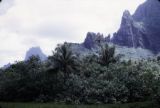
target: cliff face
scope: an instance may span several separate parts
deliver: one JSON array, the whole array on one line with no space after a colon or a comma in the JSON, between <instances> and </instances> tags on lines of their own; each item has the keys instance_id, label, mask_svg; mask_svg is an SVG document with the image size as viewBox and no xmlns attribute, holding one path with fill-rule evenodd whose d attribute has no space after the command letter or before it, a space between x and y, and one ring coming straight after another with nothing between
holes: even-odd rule
<instances>
[{"instance_id":1,"label":"cliff face","mask_svg":"<svg viewBox=\"0 0 160 108\"><path fill-rule=\"evenodd\" d=\"M115 33L112 39L113 44L114 43L122 46L135 47L135 48L140 47L151 50L152 51L155 53L160 52L160 2L157 0L147 0L147 1L138 7L134 14L135 15L130 15L129 11L125 11L123 14L122 20L120 28L117 33Z\"/></svg>"},{"instance_id":2,"label":"cliff face","mask_svg":"<svg viewBox=\"0 0 160 108\"><path fill-rule=\"evenodd\" d=\"M96 48L96 47L102 45L100 44L105 42L105 39L102 34L98 33L97 34L92 32L88 32L85 40L83 44L85 48L89 49Z\"/></svg>"}]
</instances>

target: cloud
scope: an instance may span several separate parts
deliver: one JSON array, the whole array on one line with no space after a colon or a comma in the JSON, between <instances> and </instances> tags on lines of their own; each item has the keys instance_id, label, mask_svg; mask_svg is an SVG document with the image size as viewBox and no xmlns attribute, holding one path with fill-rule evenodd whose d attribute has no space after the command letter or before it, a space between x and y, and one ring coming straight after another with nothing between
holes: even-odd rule
<instances>
[{"instance_id":1,"label":"cloud","mask_svg":"<svg viewBox=\"0 0 160 108\"><path fill-rule=\"evenodd\" d=\"M6 13L14 4L14 0L2 0L0 3L0 15L2 15Z\"/></svg>"},{"instance_id":2,"label":"cloud","mask_svg":"<svg viewBox=\"0 0 160 108\"><path fill-rule=\"evenodd\" d=\"M3 0L0 6L0 66L8 63L9 62L13 62L16 60L23 60L26 51L31 47L36 46L40 46L46 54L51 54L51 50L53 50L56 44L61 43L65 41L74 42L83 42L87 32L90 31L96 32L100 32L106 35L114 32L119 28L120 23L122 14L125 9L127 9L133 14L137 6L146 0L86 0L29 0Z\"/></svg>"},{"instance_id":3,"label":"cloud","mask_svg":"<svg viewBox=\"0 0 160 108\"><path fill-rule=\"evenodd\" d=\"M76 28L71 25L60 22L60 23L44 22L44 23L37 25L29 30L28 33L29 33L42 38L49 38L60 39L64 39L62 38L67 37L69 39L75 39L76 37L75 38L76 33L75 32L76 32ZM74 32L72 32L73 30Z\"/></svg>"}]
</instances>

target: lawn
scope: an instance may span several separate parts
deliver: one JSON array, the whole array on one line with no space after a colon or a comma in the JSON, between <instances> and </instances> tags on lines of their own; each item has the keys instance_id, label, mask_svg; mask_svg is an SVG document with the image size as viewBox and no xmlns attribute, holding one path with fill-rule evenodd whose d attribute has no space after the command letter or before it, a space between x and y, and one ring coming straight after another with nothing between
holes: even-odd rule
<instances>
[{"instance_id":1,"label":"lawn","mask_svg":"<svg viewBox=\"0 0 160 108\"><path fill-rule=\"evenodd\" d=\"M2 103L1 101L0 106L1 106L0 108L156 108L158 107L154 107L152 103L148 102L141 103L137 103L121 104L116 104L100 105L66 105L62 104L46 103Z\"/></svg>"}]
</instances>

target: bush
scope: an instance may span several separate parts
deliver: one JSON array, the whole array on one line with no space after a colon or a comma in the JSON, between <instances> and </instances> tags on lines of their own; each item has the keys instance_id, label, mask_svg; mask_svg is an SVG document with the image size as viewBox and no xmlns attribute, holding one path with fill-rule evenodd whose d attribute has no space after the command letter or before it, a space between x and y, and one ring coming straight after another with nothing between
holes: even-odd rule
<instances>
[{"instance_id":1,"label":"bush","mask_svg":"<svg viewBox=\"0 0 160 108\"><path fill-rule=\"evenodd\" d=\"M50 100L49 96L41 94L35 101L38 102L44 103L50 101Z\"/></svg>"},{"instance_id":2,"label":"bush","mask_svg":"<svg viewBox=\"0 0 160 108\"><path fill-rule=\"evenodd\" d=\"M100 58L101 62L98 61L98 56L94 55L81 59L77 59L72 53L71 49L68 50L68 47L64 46L59 46L55 53L50 57L47 61L43 62L37 57L31 57L29 60L16 63L4 70L0 70L0 101L28 101L45 102L57 100L55 101L59 102L61 101L67 104L78 104L83 103L92 104L96 104L105 103L103 104L112 103L124 103L128 102L151 101L154 97L159 104L160 102L160 85L159 81L160 71L160 64L158 61L148 60L141 60L134 62L132 60L126 61L120 62L122 61L115 62L114 48L110 49L110 51L108 46L102 51L104 55L101 55ZM108 51L112 52L108 55ZM56 59L57 56L60 59ZM104 63L104 65L101 64Z\"/></svg>"}]
</instances>

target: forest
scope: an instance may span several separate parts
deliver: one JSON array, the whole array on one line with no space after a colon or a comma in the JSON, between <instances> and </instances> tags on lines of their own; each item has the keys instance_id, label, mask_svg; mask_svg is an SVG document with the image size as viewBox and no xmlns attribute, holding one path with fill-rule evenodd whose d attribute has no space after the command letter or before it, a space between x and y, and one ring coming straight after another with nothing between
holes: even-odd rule
<instances>
[{"instance_id":1,"label":"forest","mask_svg":"<svg viewBox=\"0 0 160 108\"><path fill-rule=\"evenodd\" d=\"M79 57L73 53L68 42L61 45L57 45L52 55L48 57L47 61L41 61L38 56L31 56L29 60L25 61L19 61L13 64L5 69L0 69L0 102L38 102L42 103L49 102L53 102L69 104L114 104L119 103L142 102L154 102L160 105L160 57L153 59L149 58L140 60L124 60L119 56L115 54L115 47L106 44L102 46L100 51L98 55L91 54L82 58Z\"/></svg>"}]
</instances>

